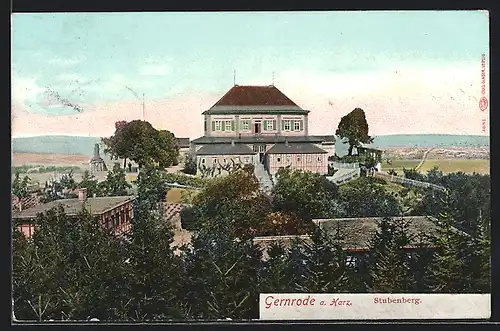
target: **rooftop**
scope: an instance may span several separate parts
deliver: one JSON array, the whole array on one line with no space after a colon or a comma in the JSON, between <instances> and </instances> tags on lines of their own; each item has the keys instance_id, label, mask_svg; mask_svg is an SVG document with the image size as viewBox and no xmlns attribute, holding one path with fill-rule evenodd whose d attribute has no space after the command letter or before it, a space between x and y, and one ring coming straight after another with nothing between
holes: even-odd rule
<instances>
[{"instance_id":1,"label":"rooftop","mask_svg":"<svg viewBox=\"0 0 500 331\"><path fill-rule=\"evenodd\" d=\"M267 151L267 154L325 154L328 152L324 150L311 143L277 143Z\"/></svg>"},{"instance_id":2,"label":"rooftop","mask_svg":"<svg viewBox=\"0 0 500 331\"><path fill-rule=\"evenodd\" d=\"M176 138L177 142L177 144L179 147L180 148L189 148L190 146L190 138Z\"/></svg>"},{"instance_id":3,"label":"rooftop","mask_svg":"<svg viewBox=\"0 0 500 331\"><path fill-rule=\"evenodd\" d=\"M235 85L217 102L207 111L203 114L220 114L236 112L243 113L248 113L276 112L309 113L305 111L273 85L265 86L245 86Z\"/></svg>"},{"instance_id":4,"label":"rooftop","mask_svg":"<svg viewBox=\"0 0 500 331\"><path fill-rule=\"evenodd\" d=\"M383 219L376 217L371 218L353 218L331 219L317 219L313 221L329 233L334 233L338 228L345 239L343 243L344 249L348 251L365 251L369 249L369 244L377 230L377 223ZM413 240L406 248L413 248L420 243L420 236L425 242L425 238L419 235L429 236L434 235L437 229L436 219L426 216L412 216L410 217L393 217L393 219L405 220L408 225L408 231ZM295 240L310 240L309 236L305 235L299 236L274 236L258 237L254 238L254 244L258 244L261 248L265 249L274 243L279 243L287 245L291 244Z\"/></svg>"},{"instance_id":5,"label":"rooftop","mask_svg":"<svg viewBox=\"0 0 500 331\"><path fill-rule=\"evenodd\" d=\"M197 152L196 150L196 155L254 155L255 153L251 148L244 144L240 143L233 144L213 144L202 146Z\"/></svg>"},{"instance_id":6,"label":"rooftop","mask_svg":"<svg viewBox=\"0 0 500 331\"><path fill-rule=\"evenodd\" d=\"M15 219L34 219L39 213L43 213L53 208L60 206L64 208L66 214L72 216L77 215L85 205L85 209L94 215L99 215L134 199L134 196L115 196L113 197L99 197L86 199L85 202L81 201L77 198L56 200L48 203L39 205L19 212L13 213L12 218Z\"/></svg>"},{"instance_id":7,"label":"rooftop","mask_svg":"<svg viewBox=\"0 0 500 331\"><path fill-rule=\"evenodd\" d=\"M368 249L370 240L373 238L378 228L378 223L384 219L380 217L370 217L366 218L350 218L328 219L322 219L314 220L321 228L330 233L335 232L338 228L345 236L344 245L347 250L364 250ZM420 239L420 235L429 236L434 234L437 230L436 219L428 216L410 216L408 217L393 217L393 219L402 220L407 222L409 234L413 239L409 246L414 246L418 244Z\"/></svg>"}]
</instances>

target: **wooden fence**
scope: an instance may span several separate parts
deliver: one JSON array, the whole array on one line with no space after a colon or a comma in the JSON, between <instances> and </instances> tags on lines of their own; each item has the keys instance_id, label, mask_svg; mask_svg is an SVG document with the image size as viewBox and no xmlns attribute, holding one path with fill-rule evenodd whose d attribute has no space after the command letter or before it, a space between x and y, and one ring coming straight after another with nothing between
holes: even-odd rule
<instances>
[{"instance_id":1,"label":"wooden fence","mask_svg":"<svg viewBox=\"0 0 500 331\"><path fill-rule=\"evenodd\" d=\"M377 178L380 178L390 182L406 185L417 187L426 188L430 188L442 191L446 191L445 187L430 183L426 182L418 181L397 176L387 174L387 173L378 172L374 172L370 175Z\"/></svg>"}]
</instances>

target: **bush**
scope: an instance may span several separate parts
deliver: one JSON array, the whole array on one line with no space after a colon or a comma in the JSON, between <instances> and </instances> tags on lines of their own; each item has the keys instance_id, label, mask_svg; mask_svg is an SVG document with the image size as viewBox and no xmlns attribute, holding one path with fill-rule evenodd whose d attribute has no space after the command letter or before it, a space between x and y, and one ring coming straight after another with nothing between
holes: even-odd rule
<instances>
[{"instance_id":1,"label":"bush","mask_svg":"<svg viewBox=\"0 0 500 331\"><path fill-rule=\"evenodd\" d=\"M187 174L195 175L197 171L197 169L196 160L194 155L188 153L185 157L184 167L182 171L183 172Z\"/></svg>"}]
</instances>

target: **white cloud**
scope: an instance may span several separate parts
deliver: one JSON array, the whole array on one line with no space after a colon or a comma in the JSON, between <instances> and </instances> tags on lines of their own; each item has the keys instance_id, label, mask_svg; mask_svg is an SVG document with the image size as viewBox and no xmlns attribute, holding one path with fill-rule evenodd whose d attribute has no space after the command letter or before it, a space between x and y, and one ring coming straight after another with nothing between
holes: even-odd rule
<instances>
[{"instance_id":1,"label":"white cloud","mask_svg":"<svg viewBox=\"0 0 500 331\"><path fill-rule=\"evenodd\" d=\"M85 59L84 58L80 56L69 57L63 58L65 57L53 56L52 57L48 57L46 60L47 63L54 65L67 67L68 66L72 66L81 62Z\"/></svg>"},{"instance_id":2,"label":"white cloud","mask_svg":"<svg viewBox=\"0 0 500 331\"><path fill-rule=\"evenodd\" d=\"M165 76L169 75L172 71L172 58L162 58L150 57L145 60L143 65L139 67L139 74L146 76Z\"/></svg>"},{"instance_id":3,"label":"white cloud","mask_svg":"<svg viewBox=\"0 0 500 331\"><path fill-rule=\"evenodd\" d=\"M38 85L35 78L29 78L14 76L12 78L11 90L11 94L13 101L21 104L25 104L34 100L38 96L46 91L46 88Z\"/></svg>"},{"instance_id":4,"label":"white cloud","mask_svg":"<svg viewBox=\"0 0 500 331\"><path fill-rule=\"evenodd\" d=\"M85 83L89 81L89 79L88 79L82 75L74 73L66 73L64 74L59 75L56 77L59 81L72 82Z\"/></svg>"}]
</instances>

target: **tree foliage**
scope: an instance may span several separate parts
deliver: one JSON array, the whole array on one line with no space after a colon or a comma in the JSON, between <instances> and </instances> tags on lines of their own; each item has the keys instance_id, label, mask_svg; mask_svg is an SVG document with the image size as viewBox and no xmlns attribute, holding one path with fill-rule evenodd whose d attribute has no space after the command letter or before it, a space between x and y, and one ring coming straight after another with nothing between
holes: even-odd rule
<instances>
[{"instance_id":1,"label":"tree foliage","mask_svg":"<svg viewBox=\"0 0 500 331\"><path fill-rule=\"evenodd\" d=\"M369 136L369 129L368 125L364 111L360 108L356 108L348 114L342 117L335 134L341 138L349 144L348 155L352 155L352 151L354 147L358 147L361 143L368 144L373 142L373 138Z\"/></svg>"},{"instance_id":2,"label":"tree foliage","mask_svg":"<svg viewBox=\"0 0 500 331\"><path fill-rule=\"evenodd\" d=\"M12 194L17 197L20 198L24 198L28 196L29 192L29 185L31 181L30 177L26 176L22 178L20 177L20 173L16 171L14 180L12 184Z\"/></svg>"},{"instance_id":3,"label":"tree foliage","mask_svg":"<svg viewBox=\"0 0 500 331\"><path fill-rule=\"evenodd\" d=\"M382 183L371 177L360 177L341 186L339 190L339 199L343 206L349 217L389 217L401 215L401 208L396 197L387 191Z\"/></svg>"},{"instance_id":4,"label":"tree foliage","mask_svg":"<svg viewBox=\"0 0 500 331\"><path fill-rule=\"evenodd\" d=\"M107 177L104 181L100 183L101 190L105 196L123 196L128 195L128 191L132 186L127 182L125 170L121 168L117 163L112 170L107 173Z\"/></svg>"},{"instance_id":5,"label":"tree foliage","mask_svg":"<svg viewBox=\"0 0 500 331\"><path fill-rule=\"evenodd\" d=\"M106 148L104 152L109 154L115 158L120 158L124 159L124 165L127 159L132 160L138 164L140 168L147 165L152 166L154 165L163 168L169 167L173 165L177 165L179 153L179 149L174 135L170 132L166 130L156 130L149 122L136 120L126 123L121 123L116 126L115 134L110 137L101 139Z\"/></svg>"},{"instance_id":6,"label":"tree foliage","mask_svg":"<svg viewBox=\"0 0 500 331\"><path fill-rule=\"evenodd\" d=\"M280 169L277 174L277 182L273 189L273 201L275 210L283 212L296 214L300 218L305 221L309 221L314 218L324 218L328 217L331 210L331 204L337 197L338 190L336 185L321 175L306 171L287 169Z\"/></svg>"}]
</instances>

